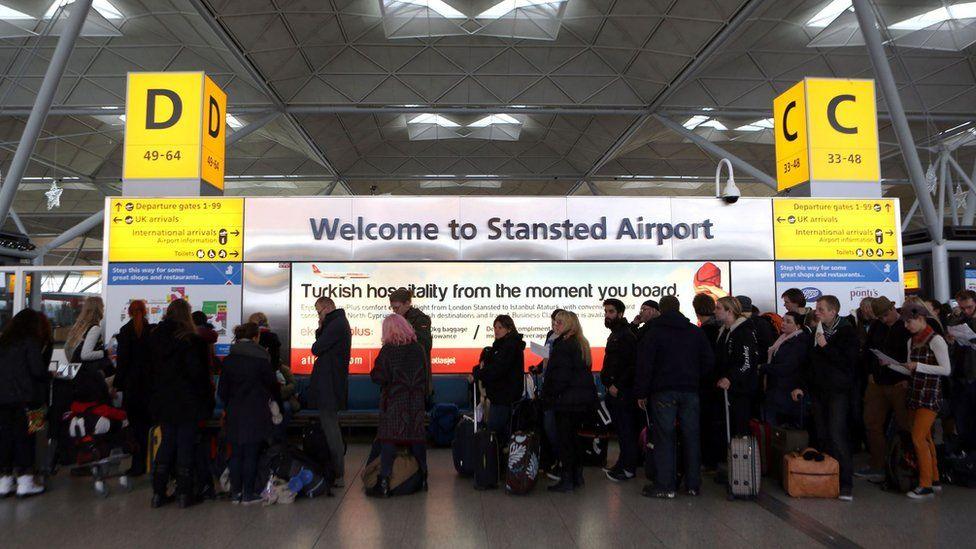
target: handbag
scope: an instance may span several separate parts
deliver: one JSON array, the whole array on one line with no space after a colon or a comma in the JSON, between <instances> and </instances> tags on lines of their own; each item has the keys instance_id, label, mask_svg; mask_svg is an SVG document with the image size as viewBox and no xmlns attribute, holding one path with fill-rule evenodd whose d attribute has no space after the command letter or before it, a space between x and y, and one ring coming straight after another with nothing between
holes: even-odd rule
<instances>
[{"instance_id":1,"label":"handbag","mask_svg":"<svg viewBox=\"0 0 976 549\"><path fill-rule=\"evenodd\" d=\"M33 408L35 409L28 409L25 411L28 423L27 428L28 435L32 435L44 429L46 425L46 411L44 407Z\"/></svg>"}]
</instances>

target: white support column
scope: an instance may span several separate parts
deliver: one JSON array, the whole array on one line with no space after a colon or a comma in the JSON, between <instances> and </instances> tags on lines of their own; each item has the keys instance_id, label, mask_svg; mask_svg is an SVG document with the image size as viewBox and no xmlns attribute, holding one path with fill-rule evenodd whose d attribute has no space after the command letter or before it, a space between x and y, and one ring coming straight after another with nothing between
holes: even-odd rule
<instances>
[{"instance_id":1,"label":"white support column","mask_svg":"<svg viewBox=\"0 0 976 549\"><path fill-rule=\"evenodd\" d=\"M947 302L951 296L948 260L948 251L946 243L943 241L932 245L932 265L934 288L934 298L942 302Z\"/></svg>"}]
</instances>

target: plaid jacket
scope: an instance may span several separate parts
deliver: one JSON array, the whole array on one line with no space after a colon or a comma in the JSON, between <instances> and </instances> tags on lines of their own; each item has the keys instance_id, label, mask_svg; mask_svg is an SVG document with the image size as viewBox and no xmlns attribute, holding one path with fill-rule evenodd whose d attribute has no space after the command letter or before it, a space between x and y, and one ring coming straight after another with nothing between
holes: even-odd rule
<instances>
[{"instance_id":1,"label":"plaid jacket","mask_svg":"<svg viewBox=\"0 0 976 549\"><path fill-rule=\"evenodd\" d=\"M937 413L941 411L942 404L941 383L940 376L922 373L915 370L912 376L911 384L907 404L908 409L912 410L923 408L931 410ZM937 360L929 345L930 337L920 346L912 345L909 355L909 361L927 364L937 364Z\"/></svg>"}]
</instances>

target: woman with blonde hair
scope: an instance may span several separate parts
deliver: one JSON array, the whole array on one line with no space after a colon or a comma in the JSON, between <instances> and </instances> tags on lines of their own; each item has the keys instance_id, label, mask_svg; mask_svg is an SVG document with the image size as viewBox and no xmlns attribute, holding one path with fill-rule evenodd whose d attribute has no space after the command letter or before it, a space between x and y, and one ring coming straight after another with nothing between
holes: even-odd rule
<instances>
[{"instance_id":1,"label":"woman with blonde hair","mask_svg":"<svg viewBox=\"0 0 976 549\"><path fill-rule=\"evenodd\" d=\"M391 314L384 319L382 326L382 347L376 358L370 376L372 381L381 387L379 422L376 441L368 461L372 461L379 454L381 463L377 484L368 488L366 493L370 496L386 497L390 496L390 483L397 446L408 446L417 461L423 477L423 484L425 491L427 486L426 434L424 426L428 368L426 351L418 342L417 335L407 320L396 314Z\"/></svg>"},{"instance_id":2,"label":"woman with blonde hair","mask_svg":"<svg viewBox=\"0 0 976 549\"><path fill-rule=\"evenodd\" d=\"M741 436L749 434L749 422L754 400L758 397L759 389L758 366L762 359L759 354L758 338L753 323L746 321L740 301L734 297L728 296L716 300L715 316L722 324L718 337L716 352L716 364L719 377L717 384L719 388L728 392L730 421L733 436Z\"/></svg>"},{"instance_id":3,"label":"woman with blonde hair","mask_svg":"<svg viewBox=\"0 0 976 549\"><path fill-rule=\"evenodd\" d=\"M582 448L578 445L576 432L597 403L597 393L591 370L592 361L589 343L584 335L577 315L569 311L561 311L554 317L554 333L559 335L553 342L542 392L543 401L546 407L554 412L556 425L557 451L563 466L558 483L548 488L552 491L569 492L583 485L583 470L581 462Z\"/></svg>"},{"instance_id":4,"label":"woman with blonde hair","mask_svg":"<svg viewBox=\"0 0 976 549\"><path fill-rule=\"evenodd\" d=\"M100 297L93 296L85 299L80 314L69 331L65 346L66 357L72 362L82 364L73 382L73 400L87 402L110 402L110 396L106 379L115 374L115 367L104 347L103 329L101 325L104 317L104 303Z\"/></svg>"}]
</instances>

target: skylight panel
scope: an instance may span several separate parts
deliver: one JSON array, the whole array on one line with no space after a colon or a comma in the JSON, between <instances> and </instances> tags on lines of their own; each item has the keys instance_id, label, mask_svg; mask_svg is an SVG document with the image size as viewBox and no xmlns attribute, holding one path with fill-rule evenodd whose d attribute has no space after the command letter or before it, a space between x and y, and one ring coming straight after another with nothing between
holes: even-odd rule
<instances>
[{"instance_id":1,"label":"skylight panel","mask_svg":"<svg viewBox=\"0 0 976 549\"><path fill-rule=\"evenodd\" d=\"M226 116L226 123L230 128L235 130L240 128L245 125L241 120L232 115L229 112Z\"/></svg>"},{"instance_id":2,"label":"skylight panel","mask_svg":"<svg viewBox=\"0 0 976 549\"><path fill-rule=\"evenodd\" d=\"M774 128L774 120L770 117L765 119L761 119L745 125L735 128L736 131L741 131L756 132Z\"/></svg>"},{"instance_id":3,"label":"skylight panel","mask_svg":"<svg viewBox=\"0 0 976 549\"><path fill-rule=\"evenodd\" d=\"M811 27L826 27L845 11L852 8L852 0L833 0L809 20L807 21L806 26Z\"/></svg>"},{"instance_id":4,"label":"skylight panel","mask_svg":"<svg viewBox=\"0 0 976 549\"><path fill-rule=\"evenodd\" d=\"M445 18L452 19L467 19L467 16L442 0L396 0L402 3L425 7Z\"/></svg>"},{"instance_id":5,"label":"skylight panel","mask_svg":"<svg viewBox=\"0 0 976 549\"><path fill-rule=\"evenodd\" d=\"M107 19L123 19L125 15L107 0L94 0L92 6L98 13ZM45 14L44 19L51 19L60 7L72 4L76 0L55 0Z\"/></svg>"},{"instance_id":6,"label":"skylight panel","mask_svg":"<svg viewBox=\"0 0 976 549\"><path fill-rule=\"evenodd\" d=\"M521 124L518 120L507 114L493 114L495 115L490 115L476 121L468 125L468 127L476 127L474 128L485 127L497 124Z\"/></svg>"},{"instance_id":7,"label":"skylight panel","mask_svg":"<svg viewBox=\"0 0 976 549\"><path fill-rule=\"evenodd\" d=\"M567 0L502 0L476 17L482 19L497 19L517 9L534 6L552 4L557 5L562 3Z\"/></svg>"},{"instance_id":8,"label":"skylight panel","mask_svg":"<svg viewBox=\"0 0 976 549\"><path fill-rule=\"evenodd\" d=\"M460 124L452 121L440 115L428 113L421 114L408 121L408 124L434 124L442 127L453 128L460 127Z\"/></svg>"},{"instance_id":9,"label":"skylight panel","mask_svg":"<svg viewBox=\"0 0 976 549\"><path fill-rule=\"evenodd\" d=\"M0 20L30 20L34 19L33 17L17 10L8 7L4 5L0 4Z\"/></svg>"},{"instance_id":10,"label":"skylight panel","mask_svg":"<svg viewBox=\"0 0 976 549\"><path fill-rule=\"evenodd\" d=\"M896 30L920 30L945 21L976 18L976 2L971 2L945 7L940 7L919 15L891 25L889 28Z\"/></svg>"}]
</instances>

